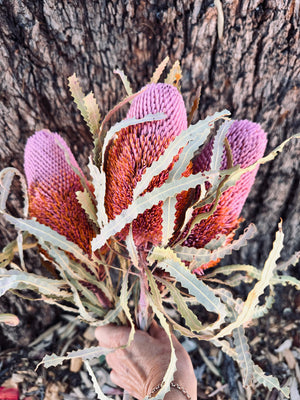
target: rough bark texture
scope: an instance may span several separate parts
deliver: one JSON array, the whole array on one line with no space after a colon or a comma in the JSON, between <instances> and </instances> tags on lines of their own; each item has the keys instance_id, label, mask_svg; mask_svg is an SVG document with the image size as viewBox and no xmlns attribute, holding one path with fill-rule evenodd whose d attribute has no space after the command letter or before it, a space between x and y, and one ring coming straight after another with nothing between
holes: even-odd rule
<instances>
[{"instance_id":1,"label":"rough bark texture","mask_svg":"<svg viewBox=\"0 0 300 400\"><path fill-rule=\"evenodd\" d=\"M187 109L191 106L197 87L203 88L197 119L227 107L236 119L246 118L260 123L269 134L268 151L293 134L300 131L299 102L300 95L299 22L299 0L239 0L223 1L225 23L223 40L217 34L218 14L213 1L203 0L135 0L85 1L39 0L7 1L0 1L0 37L1 49L0 70L1 74L0 107L0 167L14 166L22 170L24 144L34 131L45 127L60 134L67 139L81 166L85 165L91 146L90 135L74 104L67 87L67 77L75 72L79 76L85 91L93 90L103 115L125 95L120 79L112 73L115 67L123 69L136 90L146 84L157 66L168 54L173 62L180 59L183 71L182 89ZM257 180L243 212L244 219L256 223L259 235L238 255L233 256L234 260L261 266L271 248L278 221L283 218L285 235L285 258L299 248L299 173L300 143L294 140L275 161L261 167ZM1 221L0 248L4 245L11 233ZM11 211L15 213L19 202L11 204Z\"/></svg>"}]
</instances>

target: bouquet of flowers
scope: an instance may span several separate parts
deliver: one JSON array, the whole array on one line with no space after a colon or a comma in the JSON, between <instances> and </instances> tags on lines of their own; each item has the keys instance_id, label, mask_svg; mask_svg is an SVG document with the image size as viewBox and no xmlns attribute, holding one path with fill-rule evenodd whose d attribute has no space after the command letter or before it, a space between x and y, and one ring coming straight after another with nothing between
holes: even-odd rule
<instances>
[{"instance_id":1,"label":"bouquet of flowers","mask_svg":"<svg viewBox=\"0 0 300 400\"><path fill-rule=\"evenodd\" d=\"M300 287L300 282L286 275L282 276L277 271L297 262L299 254L279 266L277 264L283 244L282 225L280 221L272 250L262 269L247 265L228 265L214 268L225 256L247 244L257 231L252 223L236 238L236 232L241 221L240 214L256 175L259 165L274 159L290 138L263 158L267 141L266 134L259 125L247 120L232 122L226 109L192 125L191 121L199 100L195 101L188 116L180 91L181 70L178 61L174 64L163 84L158 82L167 63L167 58L156 70L149 84L133 95L126 76L119 70L128 96L101 120L99 110L93 92L85 96L75 74L69 78L69 87L77 105L93 136L94 150L88 162L89 176L85 176L63 138L45 129L30 137L25 148L24 167L26 179L14 168L5 168L0 174L0 211L18 230L17 239L5 247L0 256L0 295L9 290L30 289L36 291L43 300L73 313L92 326L112 323L131 325L129 345L136 329L148 329L153 318L157 319L170 339L171 356L162 387L155 398L161 399L168 392L176 367L176 357L171 338L171 328L188 337L211 341L239 364L245 387L255 380L271 389L276 388L288 397L288 387L281 387L277 378L267 375L252 360L244 328L255 319L262 317L273 304L274 286L290 284ZM24 194L24 218L17 218L6 213L6 202L14 175L20 176ZM35 246L42 256L52 263L51 278L27 272L22 251ZM66 356L49 355L42 360L46 367L58 365L67 359L82 357L94 379L88 360L108 352L99 346L68 353ZM242 281L253 284L245 301L234 297L230 288L238 285ZM130 104L126 118L107 129L109 121L116 110ZM193 310L198 303L214 316L214 322L200 321ZM0 315L2 322L15 323L17 316ZM173 318L169 312L170 304L180 318ZM259 299L267 287L269 291L262 304ZM20 265L13 263L15 253L19 253ZM106 398L96 384L99 399Z\"/></svg>"}]
</instances>

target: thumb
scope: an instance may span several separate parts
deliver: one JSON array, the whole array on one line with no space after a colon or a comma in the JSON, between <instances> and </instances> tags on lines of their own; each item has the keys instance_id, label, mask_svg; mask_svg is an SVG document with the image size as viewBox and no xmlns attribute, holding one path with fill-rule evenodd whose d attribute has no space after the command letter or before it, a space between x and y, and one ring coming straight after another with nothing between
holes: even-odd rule
<instances>
[{"instance_id":1,"label":"thumb","mask_svg":"<svg viewBox=\"0 0 300 400\"><path fill-rule=\"evenodd\" d=\"M163 328L159 326L157 322L154 319L149 329L149 335L156 339L164 339L162 338L168 339L167 336L167 335Z\"/></svg>"},{"instance_id":2,"label":"thumb","mask_svg":"<svg viewBox=\"0 0 300 400\"><path fill-rule=\"evenodd\" d=\"M95 336L99 343L100 347L111 348L116 348L121 347L126 345L128 341L130 332L130 328L125 326L119 326L110 324L103 326L97 327L95 331Z\"/></svg>"}]
</instances>

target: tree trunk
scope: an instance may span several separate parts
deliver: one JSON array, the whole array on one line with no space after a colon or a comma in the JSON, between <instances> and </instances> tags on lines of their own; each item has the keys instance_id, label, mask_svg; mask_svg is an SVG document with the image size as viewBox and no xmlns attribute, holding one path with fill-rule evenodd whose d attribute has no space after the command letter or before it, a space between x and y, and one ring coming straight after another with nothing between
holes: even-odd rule
<instances>
[{"instance_id":1,"label":"tree trunk","mask_svg":"<svg viewBox=\"0 0 300 400\"><path fill-rule=\"evenodd\" d=\"M1 74L0 167L14 166L22 171L24 146L28 137L44 127L57 132L67 139L80 165L85 166L91 147L91 137L74 104L67 86L67 77L76 72L86 93L93 89L103 115L123 98L125 93L120 80L112 71L117 67L124 70L131 82L133 89L137 90L147 83L158 64L169 54L172 63L179 59L183 70L182 91L187 109L190 109L197 90L201 86L202 92L197 120L224 108L230 109L234 119L249 119L260 123L268 134L268 152L288 137L300 130L299 103L300 94L299 23L299 2L295 0L240 0L223 1L224 23L223 35L217 31L222 19L213 1L205 0L130 0L84 1L42 0L3 1L0 8ZM247 222L254 222L258 229L258 236L238 254L233 255L234 262L243 262L261 266L271 248L278 222L282 217L285 236L284 259L299 247L299 173L300 143L294 139L275 161L261 167L255 184L242 214ZM0 248L6 244L12 233L1 220ZM18 212L19 202L11 202L11 212Z\"/></svg>"}]
</instances>

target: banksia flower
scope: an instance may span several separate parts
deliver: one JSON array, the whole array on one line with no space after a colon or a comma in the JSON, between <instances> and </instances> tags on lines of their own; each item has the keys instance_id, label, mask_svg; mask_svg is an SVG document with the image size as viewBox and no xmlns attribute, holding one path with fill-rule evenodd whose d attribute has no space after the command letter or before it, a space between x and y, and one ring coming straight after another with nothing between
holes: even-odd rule
<instances>
[{"instance_id":1,"label":"banksia flower","mask_svg":"<svg viewBox=\"0 0 300 400\"><path fill-rule=\"evenodd\" d=\"M76 198L76 191L83 191L83 180L87 186L88 183L69 148L65 142L57 133L53 133L47 130L43 130L36 133L28 139L25 150L24 161L24 168L28 186L29 204L29 213L31 217L35 217L37 221L52 228L54 230L64 236L69 240L75 243L88 254L91 254L91 247L90 243L95 234L93 229L83 209ZM81 176L81 178L75 173L71 166L75 168Z\"/></svg>"},{"instance_id":2,"label":"banksia flower","mask_svg":"<svg viewBox=\"0 0 300 400\"><path fill-rule=\"evenodd\" d=\"M132 203L133 191L146 169L163 154L168 145L187 127L187 120L185 106L181 95L175 87L171 85L158 83L148 85L144 91L134 99L126 118L141 118L147 115L162 112L166 114L167 118L163 120L150 122L132 126L121 130L108 148L105 163L105 168L107 183L105 199L106 211L109 219L113 219ZM161 230L162 214L161 205L156 205L137 217L133 222L133 234L136 245L146 247L148 241L157 246L161 240ZM155 187L160 187L168 177L168 173L175 163L172 163L168 168L152 179L146 191L151 191ZM122 236L126 236L127 229Z\"/></svg>"},{"instance_id":3,"label":"banksia flower","mask_svg":"<svg viewBox=\"0 0 300 400\"><path fill-rule=\"evenodd\" d=\"M254 182L258 167L258 165L255 169L242 175L238 182L232 187L228 189L222 194L217 206L216 210L212 215L195 226L183 244L184 246L198 248L203 248L210 241L220 234L228 235L227 243L232 240L234 230L238 227L240 213ZM227 138L231 149L233 160L233 165L239 164L242 168L246 168L263 156L267 144L266 133L261 129L260 125L247 120L233 122L227 134ZM208 171L212 155L213 139L193 161L192 172L195 174L199 172ZM201 213L207 212L211 209L212 203L196 210L192 218ZM222 170L228 168L226 155L224 150L221 168ZM218 263L218 261L214 261L201 267L198 271L199 272ZM180 210L180 201L176 206Z\"/></svg>"}]
</instances>

